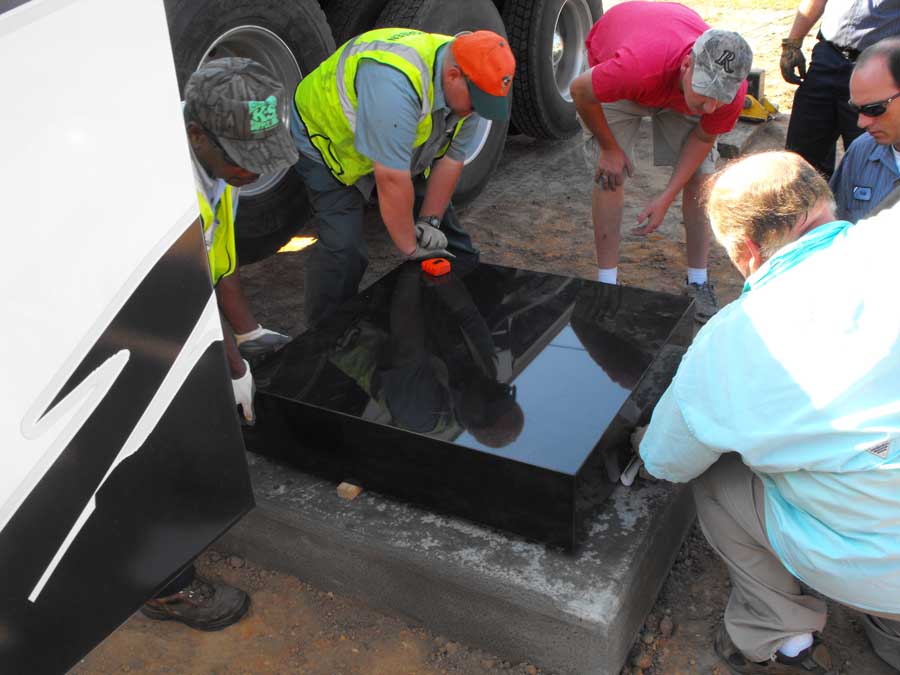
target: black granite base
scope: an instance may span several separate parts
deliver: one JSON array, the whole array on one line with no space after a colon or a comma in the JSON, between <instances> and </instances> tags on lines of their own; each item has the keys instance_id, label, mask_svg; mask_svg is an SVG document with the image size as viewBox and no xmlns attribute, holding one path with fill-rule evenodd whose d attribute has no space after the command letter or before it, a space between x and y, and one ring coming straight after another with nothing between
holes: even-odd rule
<instances>
[{"instance_id":1,"label":"black granite base","mask_svg":"<svg viewBox=\"0 0 900 675\"><path fill-rule=\"evenodd\" d=\"M351 480L366 487L570 549L576 545L588 516L607 498L632 453L627 438L636 424L645 422L673 374L692 333L692 309L687 298L590 281L482 264L469 271L432 279L409 262L382 278L313 330L303 334L256 370L258 425L245 431L246 446L255 452L285 458L308 471L336 480Z\"/></svg>"}]
</instances>

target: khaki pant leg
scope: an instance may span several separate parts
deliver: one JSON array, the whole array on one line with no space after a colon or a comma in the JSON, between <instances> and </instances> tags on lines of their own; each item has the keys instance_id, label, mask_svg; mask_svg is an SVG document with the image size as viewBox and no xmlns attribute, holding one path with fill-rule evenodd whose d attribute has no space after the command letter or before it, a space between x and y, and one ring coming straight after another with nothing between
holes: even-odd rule
<instances>
[{"instance_id":1,"label":"khaki pant leg","mask_svg":"<svg viewBox=\"0 0 900 675\"><path fill-rule=\"evenodd\" d=\"M765 525L764 486L736 454L727 454L692 483L699 522L708 541L728 566L732 583L732 590L725 613L725 624L732 641L748 659L760 662L770 659L783 641L792 636L823 629L826 619L826 605L822 600L803 594L799 583L782 564L769 543Z\"/></svg>"},{"instance_id":2,"label":"khaki pant leg","mask_svg":"<svg viewBox=\"0 0 900 675\"><path fill-rule=\"evenodd\" d=\"M681 154L684 145L690 134L700 122L700 116L693 116L666 109L661 109L653 115L653 137L654 165L659 166L675 166ZM698 169L696 173L707 175L714 173L719 155L715 142L709 153Z\"/></svg>"},{"instance_id":3,"label":"khaki pant leg","mask_svg":"<svg viewBox=\"0 0 900 675\"><path fill-rule=\"evenodd\" d=\"M602 104L604 115L616 141L634 165L634 146L642 118L652 116L656 109L648 108L626 100L622 100L614 102ZM587 127L582 119L578 116L579 122L582 128L582 149L585 162L587 166L592 173L596 171L600 153L599 143L594 135Z\"/></svg>"}]
</instances>

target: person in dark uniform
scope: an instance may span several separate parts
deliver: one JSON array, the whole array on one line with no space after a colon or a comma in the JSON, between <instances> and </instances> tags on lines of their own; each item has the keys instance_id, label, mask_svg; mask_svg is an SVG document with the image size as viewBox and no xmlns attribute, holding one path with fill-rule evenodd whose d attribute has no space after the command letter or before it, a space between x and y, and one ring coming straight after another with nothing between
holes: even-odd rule
<instances>
[{"instance_id":1,"label":"person in dark uniform","mask_svg":"<svg viewBox=\"0 0 900 675\"><path fill-rule=\"evenodd\" d=\"M786 82L800 85L795 93L786 142L786 149L797 152L829 179L835 170L836 140L841 137L845 151L862 131L857 125L857 113L848 105L850 78L856 59L863 50L884 38L900 34L900 0L805 0L801 0L789 37L782 40L781 73ZM822 21L808 71L801 47L804 38L821 17Z\"/></svg>"}]
</instances>

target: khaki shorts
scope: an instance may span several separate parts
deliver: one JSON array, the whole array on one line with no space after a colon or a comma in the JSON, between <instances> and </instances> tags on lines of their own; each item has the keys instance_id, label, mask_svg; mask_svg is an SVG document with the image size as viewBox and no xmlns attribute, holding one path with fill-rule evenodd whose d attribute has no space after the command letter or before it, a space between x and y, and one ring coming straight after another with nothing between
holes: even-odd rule
<instances>
[{"instance_id":1,"label":"khaki shorts","mask_svg":"<svg viewBox=\"0 0 900 675\"><path fill-rule=\"evenodd\" d=\"M634 147L642 118L650 117L652 121L654 166L675 166L689 134L699 123L700 117L688 115L663 108L654 108L642 106L627 100L621 100L615 102L602 104L605 116L611 130L619 145L634 164ZM582 137L584 159L591 171L595 172L599 159L600 148L597 140L579 117L583 132ZM719 155L715 143L698 170L699 174L711 174L715 172Z\"/></svg>"}]
</instances>

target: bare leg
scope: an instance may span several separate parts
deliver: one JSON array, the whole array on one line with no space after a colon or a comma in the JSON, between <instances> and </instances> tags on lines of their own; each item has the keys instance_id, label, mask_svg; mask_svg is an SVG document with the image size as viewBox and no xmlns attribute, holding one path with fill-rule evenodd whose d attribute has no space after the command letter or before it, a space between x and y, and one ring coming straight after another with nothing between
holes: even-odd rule
<instances>
[{"instance_id":1,"label":"bare leg","mask_svg":"<svg viewBox=\"0 0 900 675\"><path fill-rule=\"evenodd\" d=\"M703 269L708 266L708 257L711 241L711 232L704 208L700 198L702 187L708 175L696 173L685 186L683 190L683 215L686 233L687 263L688 267Z\"/></svg>"},{"instance_id":2,"label":"bare leg","mask_svg":"<svg viewBox=\"0 0 900 675\"><path fill-rule=\"evenodd\" d=\"M249 332L256 329L258 325L243 291L237 271L234 274L221 278L216 288L217 301L222 314L235 333L240 334Z\"/></svg>"},{"instance_id":3,"label":"bare leg","mask_svg":"<svg viewBox=\"0 0 900 675\"><path fill-rule=\"evenodd\" d=\"M598 267L602 269L613 268L617 266L620 240L620 229L623 211L624 197L624 187L619 187L615 191L603 190L595 186L592 192L592 216Z\"/></svg>"}]
</instances>

